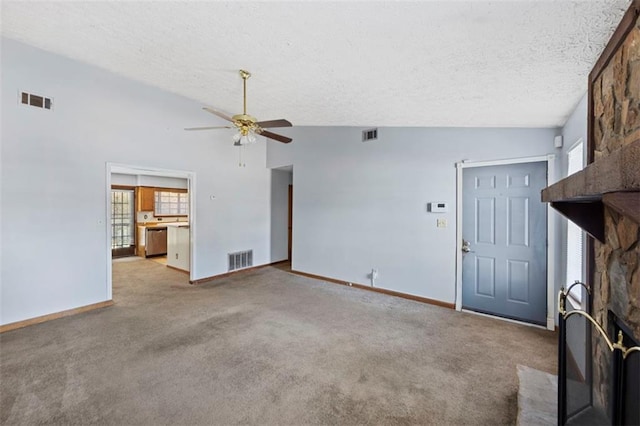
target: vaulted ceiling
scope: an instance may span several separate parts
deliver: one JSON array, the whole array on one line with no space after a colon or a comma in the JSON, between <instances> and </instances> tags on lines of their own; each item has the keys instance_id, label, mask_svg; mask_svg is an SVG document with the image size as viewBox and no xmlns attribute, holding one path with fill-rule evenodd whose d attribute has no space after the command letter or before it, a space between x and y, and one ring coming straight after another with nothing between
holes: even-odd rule
<instances>
[{"instance_id":1,"label":"vaulted ceiling","mask_svg":"<svg viewBox=\"0 0 640 426\"><path fill-rule=\"evenodd\" d=\"M587 88L587 75L628 6L630 0L550 1L510 1L342 2L307 1L291 2L1 2L1 35L90 64L235 114L242 110L242 83L237 70L243 67L254 74L248 82L248 111L262 119L286 117L296 125L545 127L562 125ZM202 125L217 124L220 120L203 112Z\"/></svg>"}]
</instances>

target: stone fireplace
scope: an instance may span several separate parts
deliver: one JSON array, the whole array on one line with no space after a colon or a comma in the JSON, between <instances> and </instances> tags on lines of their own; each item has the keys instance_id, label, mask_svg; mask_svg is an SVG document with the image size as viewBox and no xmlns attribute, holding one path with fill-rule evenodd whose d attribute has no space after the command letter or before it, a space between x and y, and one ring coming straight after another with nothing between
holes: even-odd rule
<instances>
[{"instance_id":1,"label":"stone fireplace","mask_svg":"<svg viewBox=\"0 0 640 426\"><path fill-rule=\"evenodd\" d=\"M592 315L615 340L617 328L612 322L616 319L626 325L637 342L640 338L640 262L639 225L636 218L605 205L604 210L604 241L593 241L594 267L592 278L593 296ZM590 93L592 100L591 120L593 139L592 145L594 162L606 158L613 152L640 141L640 16L636 13L631 28L621 40L622 42L591 86ZM594 402L610 411L611 391L610 387L612 366L607 361L611 360L605 343L600 339L593 338L593 391ZM635 197L640 199L640 192L635 192Z\"/></svg>"},{"instance_id":2,"label":"stone fireplace","mask_svg":"<svg viewBox=\"0 0 640 426\"><path fill-rule=\"evenodd\" d=\"M609 343L592 324L587 341L591 364L588 380L591 384L591 404L607 413L610 422L623 421L615 418L615 397L621 389L614 389L619 359L624 351L612 349L618 341L618 333L622 333L625 348L637 345L640 340L640 52L640 0L634 0L589 77L588 166L583 170L545 189L541 198L589 233L587 285L592 289L589 306L586 311L608 337ZM622 362L629 361L623 389L631 389L633 398L637 398L640 379L637 366L640 352L630 352ZM637 409L626 417L638 423L640 401L630 401Z\"/></svg>"},{"instance_id":3,"label":"stone fireplace","mask_svg":"<svg viewBox=\"0 0 640 426\"><path fill-rule=\"evenodd\" d=\"M595 242L595 270L593 280L593 296L592 315L614 341L617 337L619 328L614 324L618 321L627 327L627 332L634 341L633 346L640 338L640 269L639 265L640 251L638 225L626 217L605 208L605 227L606 243ZM611 353L605 342L594 336L592 340L593 344L593 402L607 412L611 411L610 403L612 390L610 386L613 367ZM635 377L636 381L640 382L640 377Z\"/></svg>"}]
</instances>

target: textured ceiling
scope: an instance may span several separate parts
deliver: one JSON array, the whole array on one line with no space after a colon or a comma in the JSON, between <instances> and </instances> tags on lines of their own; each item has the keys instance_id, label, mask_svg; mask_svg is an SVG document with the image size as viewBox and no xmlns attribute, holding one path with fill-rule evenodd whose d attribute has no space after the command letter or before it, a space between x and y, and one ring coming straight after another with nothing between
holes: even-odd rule
<instances>
[{"instance_id":1,"label":"textured ceiling","mask_svg":"<svg viewBox=\"0 0 640 426\"><path fill-rule=\"evenodd\" d=\"M629 0L579 1L511 1L351 2L23 2L1 1L1 35L88 63L233 113L241 112L242 86L237 70L241 67L254 73L248 84L248 112L262 120L285 117L297 125L407 126L458 126L541 127L562 125L586 89L587 75L629 4ZM217 124L218 118L204 114L201 125Z\"/></svg>"}]
</instances>

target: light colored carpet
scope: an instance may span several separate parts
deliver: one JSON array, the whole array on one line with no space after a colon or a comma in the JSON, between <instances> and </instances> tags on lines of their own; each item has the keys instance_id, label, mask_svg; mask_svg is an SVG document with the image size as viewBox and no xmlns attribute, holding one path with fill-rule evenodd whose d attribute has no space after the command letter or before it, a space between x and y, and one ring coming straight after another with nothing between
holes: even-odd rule
<instances>
[{"instance_id":1,"label":"light colored carpet","mask_svg":"<svg viewBox=\"0 0 640 426\"><path fill-rule=\"evenodd\" d=\"M0 421L4 424L223 424L484 424L515 424L518 385L516 364L550 372L556 369L555 333L301 277L270 267L243 273L196 287L188 284L186 276L147 259L136 262L116 262L113 266L115 306L1 334L0 375L1 382Z\"/></svg>"},{"instance_id":2,"label":"light colored carpet","mask_svg":"<svg viewBox=\"0 0 640 426\"><path fill-rule=\"evenodd\" d=\"M519 383L518 402L518 411L517 426L538 426L553 425L557 423L557 390L558 380L557 376L525 366L519 365L517 367Z\"/></svg>"}]
</instances>

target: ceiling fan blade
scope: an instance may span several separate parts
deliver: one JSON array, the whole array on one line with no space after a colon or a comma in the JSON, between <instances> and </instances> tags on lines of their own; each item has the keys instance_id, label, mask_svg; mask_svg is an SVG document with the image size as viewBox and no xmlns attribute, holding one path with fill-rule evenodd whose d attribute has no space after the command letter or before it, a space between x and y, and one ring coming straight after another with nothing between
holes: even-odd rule
<instances>
[{"instance_id":1,"label":"ceiling fan blade","mask_svg":"<svg viewBox=\"0 0 640 426\"><path fill-rule=\"evenodd\" d=\"M233 122L233 119L227 114L209 107L203 107L203 111L204 110L219 117L231 122Z\"/></svg>"},{"instance_id":2,"label":"ceiling fan blade","mask_svg":"<svg viewBox=\"0 0 640 426\"><path fill-rule=\"evenodd\" d=\"M206 127L197 127L185 128L184 130L190 131L195 130L201 130L220 129L230 129L233 127L227 126L208 126Z\"/></svg>"},{"instance_id":3,"label":"ceiling fan blade","mask_svg":"<svg viewBox=\"0 0 640 426\"><path fill-rule=\"evenodd\" d=\"M267 128L288 127L292 127L292 123L285 119L280 119L276 120L273 120L257 122L256 124L262 128Z\"/></svg>"},{"instance_id":4,"label":"ceiling fan blade","mask_svg":"<svg viewBox=\"0 0 640 426\"><path fill-rule=\"evenodd\" d=\"M289 143L293 140L291 138L268 131L264 130L259 134L268 138L284 143Z\"/></svg>"}]
</instances>

